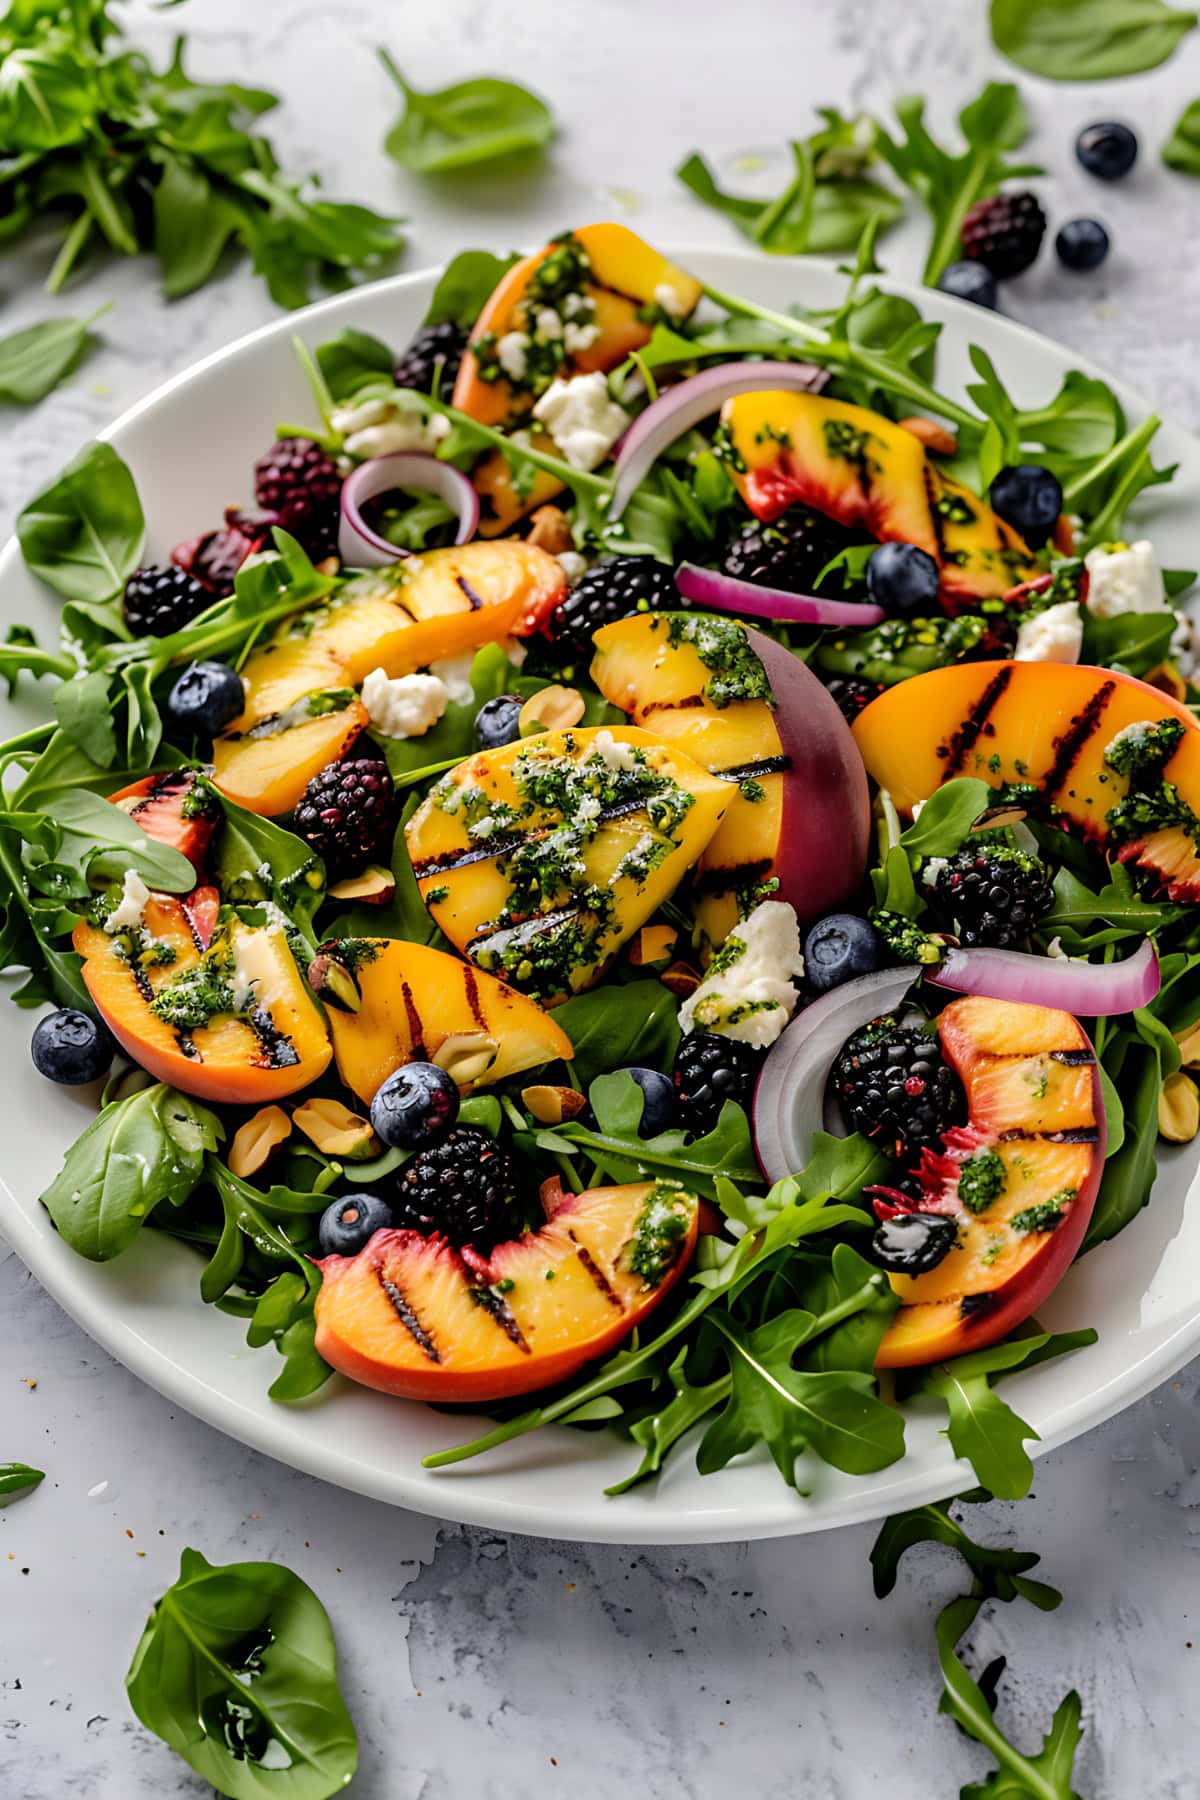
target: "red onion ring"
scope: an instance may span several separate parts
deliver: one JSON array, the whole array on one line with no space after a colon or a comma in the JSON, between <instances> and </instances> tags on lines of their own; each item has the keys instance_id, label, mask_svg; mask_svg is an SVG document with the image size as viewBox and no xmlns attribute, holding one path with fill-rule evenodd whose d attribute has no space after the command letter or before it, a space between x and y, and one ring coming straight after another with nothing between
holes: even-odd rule
<instances>
[{"instance_id":1,"label":"red onion ring","mask_svg":"<svg viewBox=\"0 0 1200 1800\"><path fill-rule=\"evenodd\" d=\"M793 593L745 581L720 572L685 562L676 571L676 584L683 597L712 610L778 621L849 627L880 624L886 616L883 608L870 602L858 603Z\"/></svg>"},{"instance_id":2,"label":"red onion ring","mask_svg":"<svg viewBox=\"0 0 1200 1800\"><path fill-rule=\"evenodd\" d=\"M927 971L930 980L952 991L1032 1004L1067 1012L1078 1017L1095 1018L1121 1015L1148 1004L1159 992L1162 977L1153 945L1148 937L1134 954L1121 962L1098 964L992 948L950 949L938 968Z\"/></svg>"},{"instance_id":3,"label":"red onion ring","mask_svg":"<svg viewBox=\"0 0 1200 1800\"><path fill-rule=\"evenodd\" d=\"M633 494L662 452L700 421L719 411L725 399L739 393L780 389L816 392L828 381L827 371L812 364L761 361L722 364L705 370L669 389L642 412L625 433L615 460L615 479L607 516L610 525L621 516Z\"/></svg>"},{"instance_id":4,"label":"red onion ring","mask_svg":"<svg viewBox=\"0 0 1200 1800\"><path fill-rule=\"evenodd\" d=\"M377 568L387 566L410 554L371 529L363 519L361 508L366 502L398 487L432 493L443 499L458 517L457 546L471 540L477 528L480 514L480 499L468 477L450 464L423 452L399 452L365 461L348 476L342 487L338 550L342 562L354 568Z\"/></svg>"}]
</instances>

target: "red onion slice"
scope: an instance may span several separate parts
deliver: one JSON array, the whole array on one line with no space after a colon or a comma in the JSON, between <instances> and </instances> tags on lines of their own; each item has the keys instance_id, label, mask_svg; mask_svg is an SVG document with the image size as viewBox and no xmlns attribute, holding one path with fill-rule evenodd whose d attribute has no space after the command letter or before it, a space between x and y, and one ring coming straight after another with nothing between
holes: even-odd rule
<instances>
[{"instance_id":1,"label":"red onion slice","mask_svg":"<svg viewBox=\"0 0 1200 1800\"><path fill-rule=\"evenodd\" d=\"M799 594L763 586L685 562L676 571L676 584L683 597L712 610L779 621L834 626L868 626L881 623L886 616L883 607L870 603L857 603Z\"/></svg>"},{"instance_id":2,"label":"red onion slice","mask_svg":"<svg viewBox=\"0 0 1200 1800\"><path fill-rule=\"evenodd\" d=\"M362 516L361 506L382 494L400 488L433 493L445 501L459 520L455 543L461 545L470 540L477 529L480 512L479 497L468 477L450 464L423 452L399 452L366 461L354 470L342 485L338 551L342 562L354 568L378 568L392 564L409 554L369 527Z\"/></svg>"},{"instance_id":3,"label":"red onion slice","mask_svg":"<svg viewBox=\"0 0 1200 1800\"><path fill-rule=\"evenodd\" d=\"M1098 964L992 948L950 949L939 967L926 972L931 980L952 991L1032 1004L1064 1011L1079 1017L1096 1018L1121 1015L1148 1004L1160 992L1161 976L1155 949L1148 937L1134 954L1121 962Z\"/></svg>"},{"instance_id":4,"label":"red onion slice","mask_svg":"<svg viewBox=\"0 0 1200 1800\"><path fill-rule=\"evenodd\" d=\"M802 1170L811 1159L815 1135L835 1122L826 1120L825 1092L831 1067L848 1036L877 1017L895 1011L923 971L918 965L908 965L869 974L845 983L817 999L796 1016L769 1051L757 1083L752 1108L752 1127L757 1157L767 1179L773 1183Z\"/></svg>"},{"instance_id":5,"label":"red onion slice","mask_svg":"<svg viewBox=\"0 0 1200 1800\"><path fill-rule=\"evenodd\" d=\"M669 389L639 415L625 434L615 461L615 480L607 517L610 524L621 516L633 494L663 451L700 421L719 411L725 399L735 394L767 390L819 391L828 381L828 372L814 365L796 362L759 361L721 364L705 370Z\"/></svg>"}]
</instances>

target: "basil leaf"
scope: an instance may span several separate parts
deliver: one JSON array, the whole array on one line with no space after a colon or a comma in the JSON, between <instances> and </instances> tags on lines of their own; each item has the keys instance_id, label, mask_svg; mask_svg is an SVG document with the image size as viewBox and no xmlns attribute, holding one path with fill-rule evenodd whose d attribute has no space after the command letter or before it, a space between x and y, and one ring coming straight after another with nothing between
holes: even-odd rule
<instances>
[{"instance_id":1,"label":"basil leaf","mask_svg":"<svg viewBox=\"0 0 1200 1800\"><path fill-rule=\"evenodd\" d=\"M73 319L49 320L25 328L0 339L0 401L29 406L45 397L78 365L91 341L89 327L98 313L83 321Z\"/></svg>"},{"instance_id":2,"label":"basil leaf","mask_svg":"<svg viewBox=\"0 0 1200 1800\"><path fill-rule=\"evenodd\" d=\"M593 1080L612 1070L635 1065L667 1070L672 1064L679 1039L678 1007L671 993L656 979L645 979L618 986L601 986L572 997L554 1010L554 1019L567 1034L576 1052L571 1067L574 1078L585 1091Z\"/></svg>"},{"instance_id":3,"label":"basil leaf","mask_svg":"<svg viewBox=\"0 0 1200 1800\"><path fill-rule=\"evenodd\" d=\"M84 871L88 877L120 881L128 868L133 868L150 887L173 893L187 893L196 883L191 862L172 846L147 836L134 818L94 793L82 789L62 792L53 797L51 825L56 839L56 858L73 870ZM34 864L30 878L39 880L39 870ZM77 891L86 893L86 882Z\"/></svg>"},{"instance_id":4,"label":"basil leaf","mask_svg":"<svg viewBox=\"0 0 1200 1800\"><path fill-rule=\"evenodd\" d=\"M1163 0L991 0L991 31L996 48L1014 62L1039 77L1063 81L1100 80L1140 73L1166 61L1197 22L1197 14L1166 5Z\"/></svg>"},{"instance_id":5,"label":"basil leaf","mask_svg":"<svg viewBox=\"0 0 1200 1800\"><path fill-rule=\"evenodd\" d=\"M325 870L321 859L309 845L274 820L250 812L236 804L214 786L206 783L209 792L219 803L225 816L215 850L214 873L222 895L235 906L274 905L315 949L314 917L325 896Z\"/></svg>"},{"instance_id":6,"label":"basil leaf","mask_svg":"<svg viewBox=\"0 0 1200 1800\"><path fill-rule=\"evenodd\" d=\"M971 777L956 777L936 790L923 805L918 819L901 834L900 844L908 853L925 857L953 855L965 840L974 824L994 801L994 790L984 781Z\"/></svg>"},{"instance_id":7,"label":"basil leaf","mask_svg":"<svg viewBox=\"0 0 1200 1800\"><path fill-rule=\"evenodd\" d=\"M447 266L437 283L423 322L428 325L448 320L467 330L475 324L485 304L503 276L519 258L514 254L503 258L484 250L467 250L456 255Z\"/></svg>"},{"instance_id":8,"label":"basil leaf","mask_svg":"<svg viewBox=\"0 0 1200 1800\"><path fill-rule=\"evenodd\" d=\"M25 562L30 570L67 599L79 602L106 602L119 593L141 558L146 533L141 505L130 470L110 444L95 442L85 446L54 482L23 509L17 520L17 534Z\"/></svg>"},{"instance_id":9,"label":"basil leaf","mask_svg":"<svg viewBox=\"0 0 1200 1800\"><path fill-rule=\"evenodd\" d=\"M44 1472L20 1462L0 1463L0 1508L16 1499L29 1494L44 1480Z\"/></svg>"},{"instance_id":10,"label":"basil leaf","mask_svg":"<svg viewBox=\"0 0 1200 1800\"><path fill-rule=\"evenodd\" d=\"M117 744L109 693L109 676L101 671L92 671L62 683L54 695L55 713L61 732L95 764L106 769L116 760Z\"/></svg>"},{"instance_id":11,"label":"basil leaf","mask_svg":"<svg viewBox=\"0 0 1200 1800\"><path fill-rule=\"evenodd\" d=\"M514 82L492 77L481 77L454 84L438 91L422 94L409 85L386 50L380 50L380 60L405 97L405 112L385 138L385 150L401 165L422 175L452 171L526 152L539 152L553 139L556 129L552 113L543 100Z\"/></svg>"},{"instance_id":12,"label":"basil leaf","mask_svg":"<svg viewBox=\"0 0 1200 1800\"><path fill-rule=\"evenodd\" d=\"M139 1720L229 1800L263 1800L276 1793L284 1800L330 1800L350 1783L359 1759L355 1729L338 1690L336 1649L328 1616L313 1591L290 1570L262 1561L213 1566L197 1550L184 1549L178 1579L154 1605L125 1680L130 1702Z\"/></svg>"},{"instance_id":13,"label":"basil leaf","mask_svg":"<svg viewBox=\"0 0 1200 1800\"><path fill-rule=\"evenodd\" d=\"M372 335L353 328L346 328L335 338L319 346L315 352L317 365L333 401L344 401L365 384L382 379L391 382L396 366L396 358L390 347Z\"/></svg>"},{"instance_id":14,"label":"basil leaf","mask_svg":"<svg viewBox=\"0 0 1200 1800\"><path fill-rule=\"evenodd\" d=\"M205 1151L214 1150L223 1131L214 1114L191 1099L160 1083L107 1106L67 1151L62 1170L41 1196L59 1232L74 1251L92 1261L108 1261L128 1248L156 1207L165 1200L177 1205L188 1197L202 1176Z\"/></svg>"},{"instance_id":15,"label":"basil leaf","mask_svg":"<svg viewBox=\"0 0 1200 1800\"><path fill-rule=\"evenodd\" d=\"M1184 108L1162 150L1162 161L1173 170L1200 177L1200 97Z\"/></svg>"}]
</instances>

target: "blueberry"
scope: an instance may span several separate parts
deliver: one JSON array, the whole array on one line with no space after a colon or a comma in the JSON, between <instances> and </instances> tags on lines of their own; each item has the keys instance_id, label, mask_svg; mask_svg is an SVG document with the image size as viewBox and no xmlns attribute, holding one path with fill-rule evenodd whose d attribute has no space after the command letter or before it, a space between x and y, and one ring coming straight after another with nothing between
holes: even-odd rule
<instances>
[{"instance_id":1,"label":"blueberry","mask_svg":"<svg viewBox=\"0 0 1200 1800\"><path fill-rule=\"evenodd\" d=\"M1074 271L1089 271L1097 267L1106 259L1110 246L1108 232L1100 221L1090 218L1079 218L1066 222L1058 232L1055 241L1055 248L1060 261L1066 267Z\"/></svg>"},{"instance_id":2,"label":"blueberry","mask_svg":"<svg viewBox=\"0 0 1200 1800\"><path fill-rule=\"evenodd\" d=\"M644 1102L638 1135L652 1137L676 1124L676 1094L673 1082L668 1076L655 1069L634 1065L626 1070L642 1090Z\"/></svg>"},{"instance_id":3,"label":"blueberry","mask_svg":"<svg viewBox=\"0 0 1200 1800\"><path fill-rule=\"evenodd\" d=\"M955 1245L958 1233L957 1221L951 1217L925 1212L900 1213L880 1225L872 1237L869 1253L870 1260L880 1267L896 1273L915 1276L937 1266Z\"/></svg>"},{"instance_id":4,"label":"blueberry","mask_svg":"<svg viewBox=\"0 0 1200 1800\"><path fill-rule=\"evenodd\" d=\"M1053 473L1042 465L1023 464L1004 467L992 481L989 491L990 503L995 512L1018 532L1032 549L1041 549L1050 537L1062 510L1063 496L1061 484Z\"/></svg>"},{"instance_id":5,"label":"blueberry","mask_svg":"<svg viewBox=\"0 0 1200 1800\"><path fill-rule=\"evenodd\" d=\"M377 1091L371 1105L371 1122L376 1133L387 1146L407 1149L424 1148L439 1140L454 1125L459 1109L459 1090L451 1076L435 1064L417 1061L403 1066L386 1079Z\"/></svg>"},{"instance_id":6,"label":"blueberry","mask_svg":"<svg viewBox=\"0 0 1200 1800\"><path fill-rule=\"evenodd\" d=\"M913 616L937 607L940 577L937 562L927 552L910 543L888 542L877 547L867 562L866 580L869 597L890 616Z\"/></svg>"},{"instance_id":7,"label":"blueberry","mask_svg":"<svg viewBox=\"0 0 1200 1800\"><path fill-rule=\"evenodd\" d=\"M949 264L937 282L938 289L955 297L992 309L998 306L998 288L995 276L983 263L973 260L965 260Z\"/></svg>"},{"instance_id":8,"label":"blueberry","mask_svg":"<svg viewBox=\"0 0 1200 1800\"><path fill-rule=\"evenodd\" d=\"M390 1228L393 1223L393 1210L383 1199L373 1193L361 1192L344 1196L333 1202L322 1214L319 1225L319 1243L323 1254L352 1256L362 1249L377 1230Z\"/></svg>"},{"instance_id":9,"label":"blueberry","mask_svg":"<svg viewBox=\"0 0 1200 1800\"><path fill-rule=\"evenodd\" d=\"M478 711L475 721L476 739L481 750L489 750L516 741L520 735L520 714L523 702L518 695L502 694L487 701Z\"/></svg>"},{"instance_id":10,"label":"blueberry","mask_svg":"<svg viewBox=\"0 0 1200 1800\"><path fill-rule=\"evenodd\" d=\"M72 1008L64 1008L40 1019L31 1039L31 1054L35 1067L46 1078L63 1085L80 1085L94 1081L106 1073L115 1053L115 1042L107 1027L88 1014Z\"/></svg>"},{"instance_id":11,"label":"blueberry","mask_svg":"<svg viewBox=\"0 0 1200 1800\"><path fill-rule=\"evenodd\" d=\"M1116 122L1100 122L1084 127L1076 140L1076 154L1081 165L1090 173L1106 181L1118 180L1132 168L1138 153L1138 140L1134 132L1126 125Z\"/></svg>"},{"instance_id":12,"label":"blueberry","mask_svg":"<svg viewBox=\"0 0 1200 1800\"><path fill-rule=\"evenodd\" d=\"M204 661L191 664L177 680L168 697L167 707L174 724L186 731L207 736L216 735L244 709L245 697L242 679L230 666L217 661Z\"/></svg>"},{"instance_id":13,"label":"blueberry","mask_svg":"<svg viewBox=\"0 0 1200 1800\"><path fill-rule=\"evenodd\" d=\"M803 946L807 983L813 994L822 994L850 980L877 970L884 960L885 947L879 933L866 919L852 913L833 913L818 921L808 932Z\"/></svg>"}]
</instances>

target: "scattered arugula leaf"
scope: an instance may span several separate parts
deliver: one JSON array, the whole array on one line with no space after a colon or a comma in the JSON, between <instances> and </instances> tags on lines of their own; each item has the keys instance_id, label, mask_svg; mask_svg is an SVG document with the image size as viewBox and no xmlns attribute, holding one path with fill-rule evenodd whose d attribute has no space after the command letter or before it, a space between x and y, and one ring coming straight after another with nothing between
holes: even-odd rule
<instances>
[{"instance_id":1,"label":"scattered arugula leaf","mask_svg":"<svg viewBox=\"0 0 1200 1800\"><path fill-rule=\"evenodd\" d=\"M21 1462L0 1463L0 1507L8 1505L12 1501L29 1494L45 1479L44 1472Z\"/></svg>"},{"instance_id":2,"label":"scattered arugula leaf","mask_svg":"<svg viewBox=\"0 0 1200 1800\"><path fill-rule=\"evenodd\" d=\"M1166 5L1164 0L991 0L991 31L996 48L1009 59L1039 77L1062 81L1094 81L1135 74L1155 67L1167 60L1196 24L1198 15Z\"/></svg>"},{"instance_id":3,"label":"scattered arugula leaf","mask_svg":"<svg viewBox=\"0 0 1200 1800\"><path fill-rule=\"evenodd\" d=\"M1162 149L1162 160L1169 168L1189 175L1200 176L1200 98L1196 98L1185 107Z\"/></svg>"},{"instance_id":4,"label":"scattered arugula leaf","mask_svg":"<svg viewBox=\"0 0 1200 1800\"><path fill-rule=\"evenodd\" d=\"M108 309L104 306L84 320L68 319L45 320L0 338L0 402L27 406L37 403L58 386L77 366L94 340L89 327Z\"/></svg>"},{"instance_id":5,"label":"scattered arugula leaf","mask_svg":"<svg viewBox=\"0 0 1200 1800\"><path fill-rule=\"evenodd\" d=\"M475 77L426 94L411 87L386 49L379 50L380 60L406 100L404 113L385 139L385 149L399 164L421 175L450 172L528 152L541 152L556 134L556 125L549 107L535 94L513 82L495 77Z\"/></svg>"},{"instance_id":6,"label":"scattered arugula leaf","mask_svg":"<svg viewBox=\"0 0 1200 1800\"><path fill-rule=\"evenodd\" d=\"M1039 1554L985 1545L974 1540L950 1512L952 1501L942 1501L890 1516L884 1521L870 1554L875 1595L882 1600L894 1590L903 1554L920 1543L935 1543L956 1550L988 1596L1007 1601L1020 1597L1048 1612L1062 1602L1058 1591L1042 1582L1029 1579L1028 1572L1040 1562ZM986 1490L972 1491L981 1501L993 1498Z\"/></svg>"},{"instance_id":7,"label":"scattered arugula leaf","mask_svg":"<svg viewBox=\"0 0 1200 1800\"><path fill-rule=\"evenodd\" d=\"M1080 1800L1071 1784L1076 1752L1081 1738L1081 1701L1075 1690L1068 1693L1056 1711L1040 1752L1029 1758L1008 1742L995 1723L988 1698L956 1654L956 1646L975 1622L984 1599L981 1593L950 1602L939 1616L935 1630L939 1660L945 1686L939 1709L950 1714L966 1733L990 1751L1000 1766L986 1782L962 1789L963 1800L1018 1800L1019 1796L1036 1795L1041 1800Z\"/></svg>"}]
</instances>

